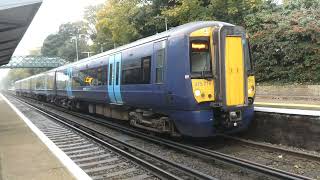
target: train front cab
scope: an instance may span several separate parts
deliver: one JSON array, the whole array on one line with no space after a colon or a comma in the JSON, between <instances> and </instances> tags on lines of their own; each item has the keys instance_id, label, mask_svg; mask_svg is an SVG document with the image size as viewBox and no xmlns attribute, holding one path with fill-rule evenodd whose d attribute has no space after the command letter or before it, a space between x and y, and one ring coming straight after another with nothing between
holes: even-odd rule
<instances>
[{"instance_id":1,"label":"train front cab","mask_svg":"<svg viewBox=\"0 0 320 180\"><path fill-rule=\"evenodd\" d=\"M232 133L241 131L247 128L253 116L253 102L255 91L255 81L253 73L248 42L244 29L237 26L218 26L205 28L192 32L190 35L189 52L190 50L190 69L191 73L190 78L192 91L197 109L196 111L186 111L183 113L178 113L174 115L175 123L179 131L185 135L195 137L202 137L213 136L219 133Z\"/></svg>"}]
</instances>

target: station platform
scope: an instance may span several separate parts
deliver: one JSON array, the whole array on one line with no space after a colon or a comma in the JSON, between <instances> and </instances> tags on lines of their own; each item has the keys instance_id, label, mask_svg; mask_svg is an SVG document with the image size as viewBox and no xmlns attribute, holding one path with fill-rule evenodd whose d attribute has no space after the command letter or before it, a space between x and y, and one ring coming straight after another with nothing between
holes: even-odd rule
<instances>
[{"instance_id":1,"label":"station platform","mask_svg":"<svg viewBox=\"0 0 320 180\"><path fill-rule=\"evenodd\" d=\"M62 161L63 160L56 155L43 141L39 136L28 124L9 101L0 93L0 167L0 180L24 180L28 179L37 180L61 180L78 179Z\"/></svg>"},{"instance_id":2,"label":"station platform","mask_svg":"<svg viewBox=\"0 0 320 180\"><path fill-rule=\"evenodd\" d=\"M298 115L311 116L320 117L320 105L299 104L277 103L257 102L256 102L254 104L254 110L257 112L261 112L274 113L283 114Z\"/></svg>"},{"instance_id":3,"label":"station platform","mask_svg":"<svg viewBox=\"0 0 320 180\"><path fill-rule=\"evenodd\" d=\"M255 107L263 107L278 108L295 109L303 110L307 110L320 111L320 103L319 101L319 105L309 104L301 104L285 103L279 103L263 102L256 102L254 103Z\"/></svg>"}]
</instances>

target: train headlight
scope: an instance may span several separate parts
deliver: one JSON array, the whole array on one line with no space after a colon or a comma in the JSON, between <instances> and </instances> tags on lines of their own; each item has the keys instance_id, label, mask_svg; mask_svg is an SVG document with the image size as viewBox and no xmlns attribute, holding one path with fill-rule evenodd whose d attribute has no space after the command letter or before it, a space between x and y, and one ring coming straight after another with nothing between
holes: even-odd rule
<instances>
[{"instance_id":1,"label":"train headlight","mask_svg":"<svg viewBox=\"0 0 320 180\"><path fill-rule=\"evenodd\" d=\"M200 96L201 95L201 91L199 90L195 90L194 92L195 96Z\"/></svg>"}]
</instances>

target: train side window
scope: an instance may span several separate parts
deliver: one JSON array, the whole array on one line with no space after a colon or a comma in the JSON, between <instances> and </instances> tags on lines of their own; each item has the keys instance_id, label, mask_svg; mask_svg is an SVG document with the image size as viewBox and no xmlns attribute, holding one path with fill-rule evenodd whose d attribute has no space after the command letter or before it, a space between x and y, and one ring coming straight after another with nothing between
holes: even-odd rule
<instances>
[{"instance_id":1,"label":"train side window","mask_svg":"<svg viewBox=\"0 0 320 180\"><path fill-rule=\"evenodd\" d=\"M130 84L149 84L150 82L150 78L151 68L150 70L151 64L151 56L148 56L140 58L135 58L130 60L124 61L122 64L122 83L123 85Z\"/></svg>"},{"instance_id":2,"label":"train side window","mask_svg":"<svg viewBox=\"0 0 320 180\"><path fill-rule=\"evenodd\" d=\"M103 69L102 77L102 81L103 85L107 85L108 70L108 65L106 65L102 67Z\"/></svg>"},{"instance_id":3,"label":"train side window","mask_svg":"<svg viewBox=\"0 0 320 180\"><path fill-rule=\"evenodd\" d=\"M57 86L57 90L65 90L66 86L66 82L68 78L63 72L59 72L59 70L56 74L57 78L56 76L57 81L56 79Z\"/></svg>"},{"instance_id":4,"label":"train side window","mask_svg":"<svg viewBox=\"0 0 320 180\"><path fill-rule=\"evenodd\" d=\"M79 87L83 85L83 82L81 78L79 77L80 73L78 70L74 69L72 73L72 84L73 88L75 88Z\"/></svg>"},{"instance_id":5,"label":"train side window","mask_svg":"<svg viewBox=\"0 0 320 180\"><path fill-rule=\"evenodd\" d=\"M41 79L40 78L42 77L36 77L34 78L35 80L35 88L36 90L40 90L41 88Z\"/></svg>"},{"instance_id":6,"label":"train side window","mask_svg":"<svg viewBox=\"0 0 320 180\"><path fill-rule=\"evenodd\" d=\"M37 89L42 90L44 90L45 89L44 84L44 76L42 75L40 76L38 76L37 81Z\"/></svg>"},{"instance_id":7,"label":"train side window","mask_svg":"<svg viewBox=\"0 0 320 180\"><path fill-rule=\"evenodd\" d=\"M140 84L141 74L141 60L139 59L132 59L124 62L122 68L123 66L122 73L122 83L123 85L128 84Z\"/></svg>"},{"instance_id":8,"label":"train side window","mask_svg":"<svg viewBox=\"0 0 320 180\"><path fill-rule=\"evenodd\" d=\"M149 56L147 57L143 57L142 60L142 83L145 84L149 84L150 82L150 73L151 61L151 57Z\"/></svg>"},{"instance_id":9,"label":"train side window","mask_svg":"<svg viewBox=\"0 0 320 180\"><path fill-rule=\"evenodd\" d=\"M102 79L103 75L103 68L101 67L97 69L97 74L98 86L103 85Z\"/></svg>"},{"instance_id":10,"label":"train side window","mask_svg":"<svg viewBox=\"0 0 320 180\"><path fill-rule=\"evenodd\" d=\"M162 49L157 50L156 55L156 83L162 83L164 78L163 79L164 72L164 68L163 70L164 65L165 55L165 50L164 48Z\"/></svg>"},{"instance_id":11,"label":"train side window","mask_svg":"<svg viewBox=\"0 0 320 180\"><path fill-rule=\"evenodd\" d=\"M101 85L106 85L106 78L107 70L107 66L104 66L97 68L97 79L99 87Z\"/></svg>"},{"instance_id":12,"label":"train side window","mask_svg":"<svg viewBox=\"0 0 320 180\"><path fill-rule=\"evenodd\" d=\"M92 69L85 70L87 71L87 75L86 84L87 82L89 86L96 86L98 85L97 78L97 69L94 68Z\"/></svg>"},{"instance_id":13,"label":"train side window","mask_svg":"<svg viewBox=\"0 0 320 180\"><path fill-rule=\"evenodd\" d=\"M79 72L78 76L76 80L78 80L82 87L83 86L96 86L98 85L97 74L98 76L97 71L97 69L93 68L95 69L87 69L79 71Z\"/></svg>"},{"instance_id":14,"label":"train side window","mask_svg":"<svg viewBox=\"0 0 320 180\"><path fill-rule=\"evenodd\" d=\"M120 64L118 61L116 64L116 85L119 85L119 74L120 68Z\"/></svg>"},{"instance_id":15,"label":"train side window","mask_svg":"<svg viewBox=\"0 0 320 180\"><path fill-rule=\"evenodd\" d=\"M112 76L113 68L113 64L110 64L109 78L109 83L110 87L112 84Z\"/></svg>"},{"instance_id":16,"label":"train side window","mask_svg":"<svg viewBox=\"0 0 320 180\"><path fill-rule=\"evenodd\" d=\"M54 73L50 72L52 73L47 73L46 76L46 89L48 90L52 90L53 89L54 81Z\"/></svg>"}]
</instances>

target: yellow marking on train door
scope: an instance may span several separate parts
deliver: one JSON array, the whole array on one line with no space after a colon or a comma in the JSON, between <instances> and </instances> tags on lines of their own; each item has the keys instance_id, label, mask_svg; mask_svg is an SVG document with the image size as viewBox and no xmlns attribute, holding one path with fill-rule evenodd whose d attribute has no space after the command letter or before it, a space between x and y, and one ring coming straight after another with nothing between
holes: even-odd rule
<instances>
[{"instance_id":1,"label":"yellow marking on train door","mask_svg":"<svg viewBox=\"0 0 320 180\"><path fill-rule=\"evenodd\" d=\"M227 36L226 38L225 53L225 61L226 83L226 102L227 106L233 106L240 105L244 104L244 67L242 39L241 36Z\"/></svg>"}]
</instances>

